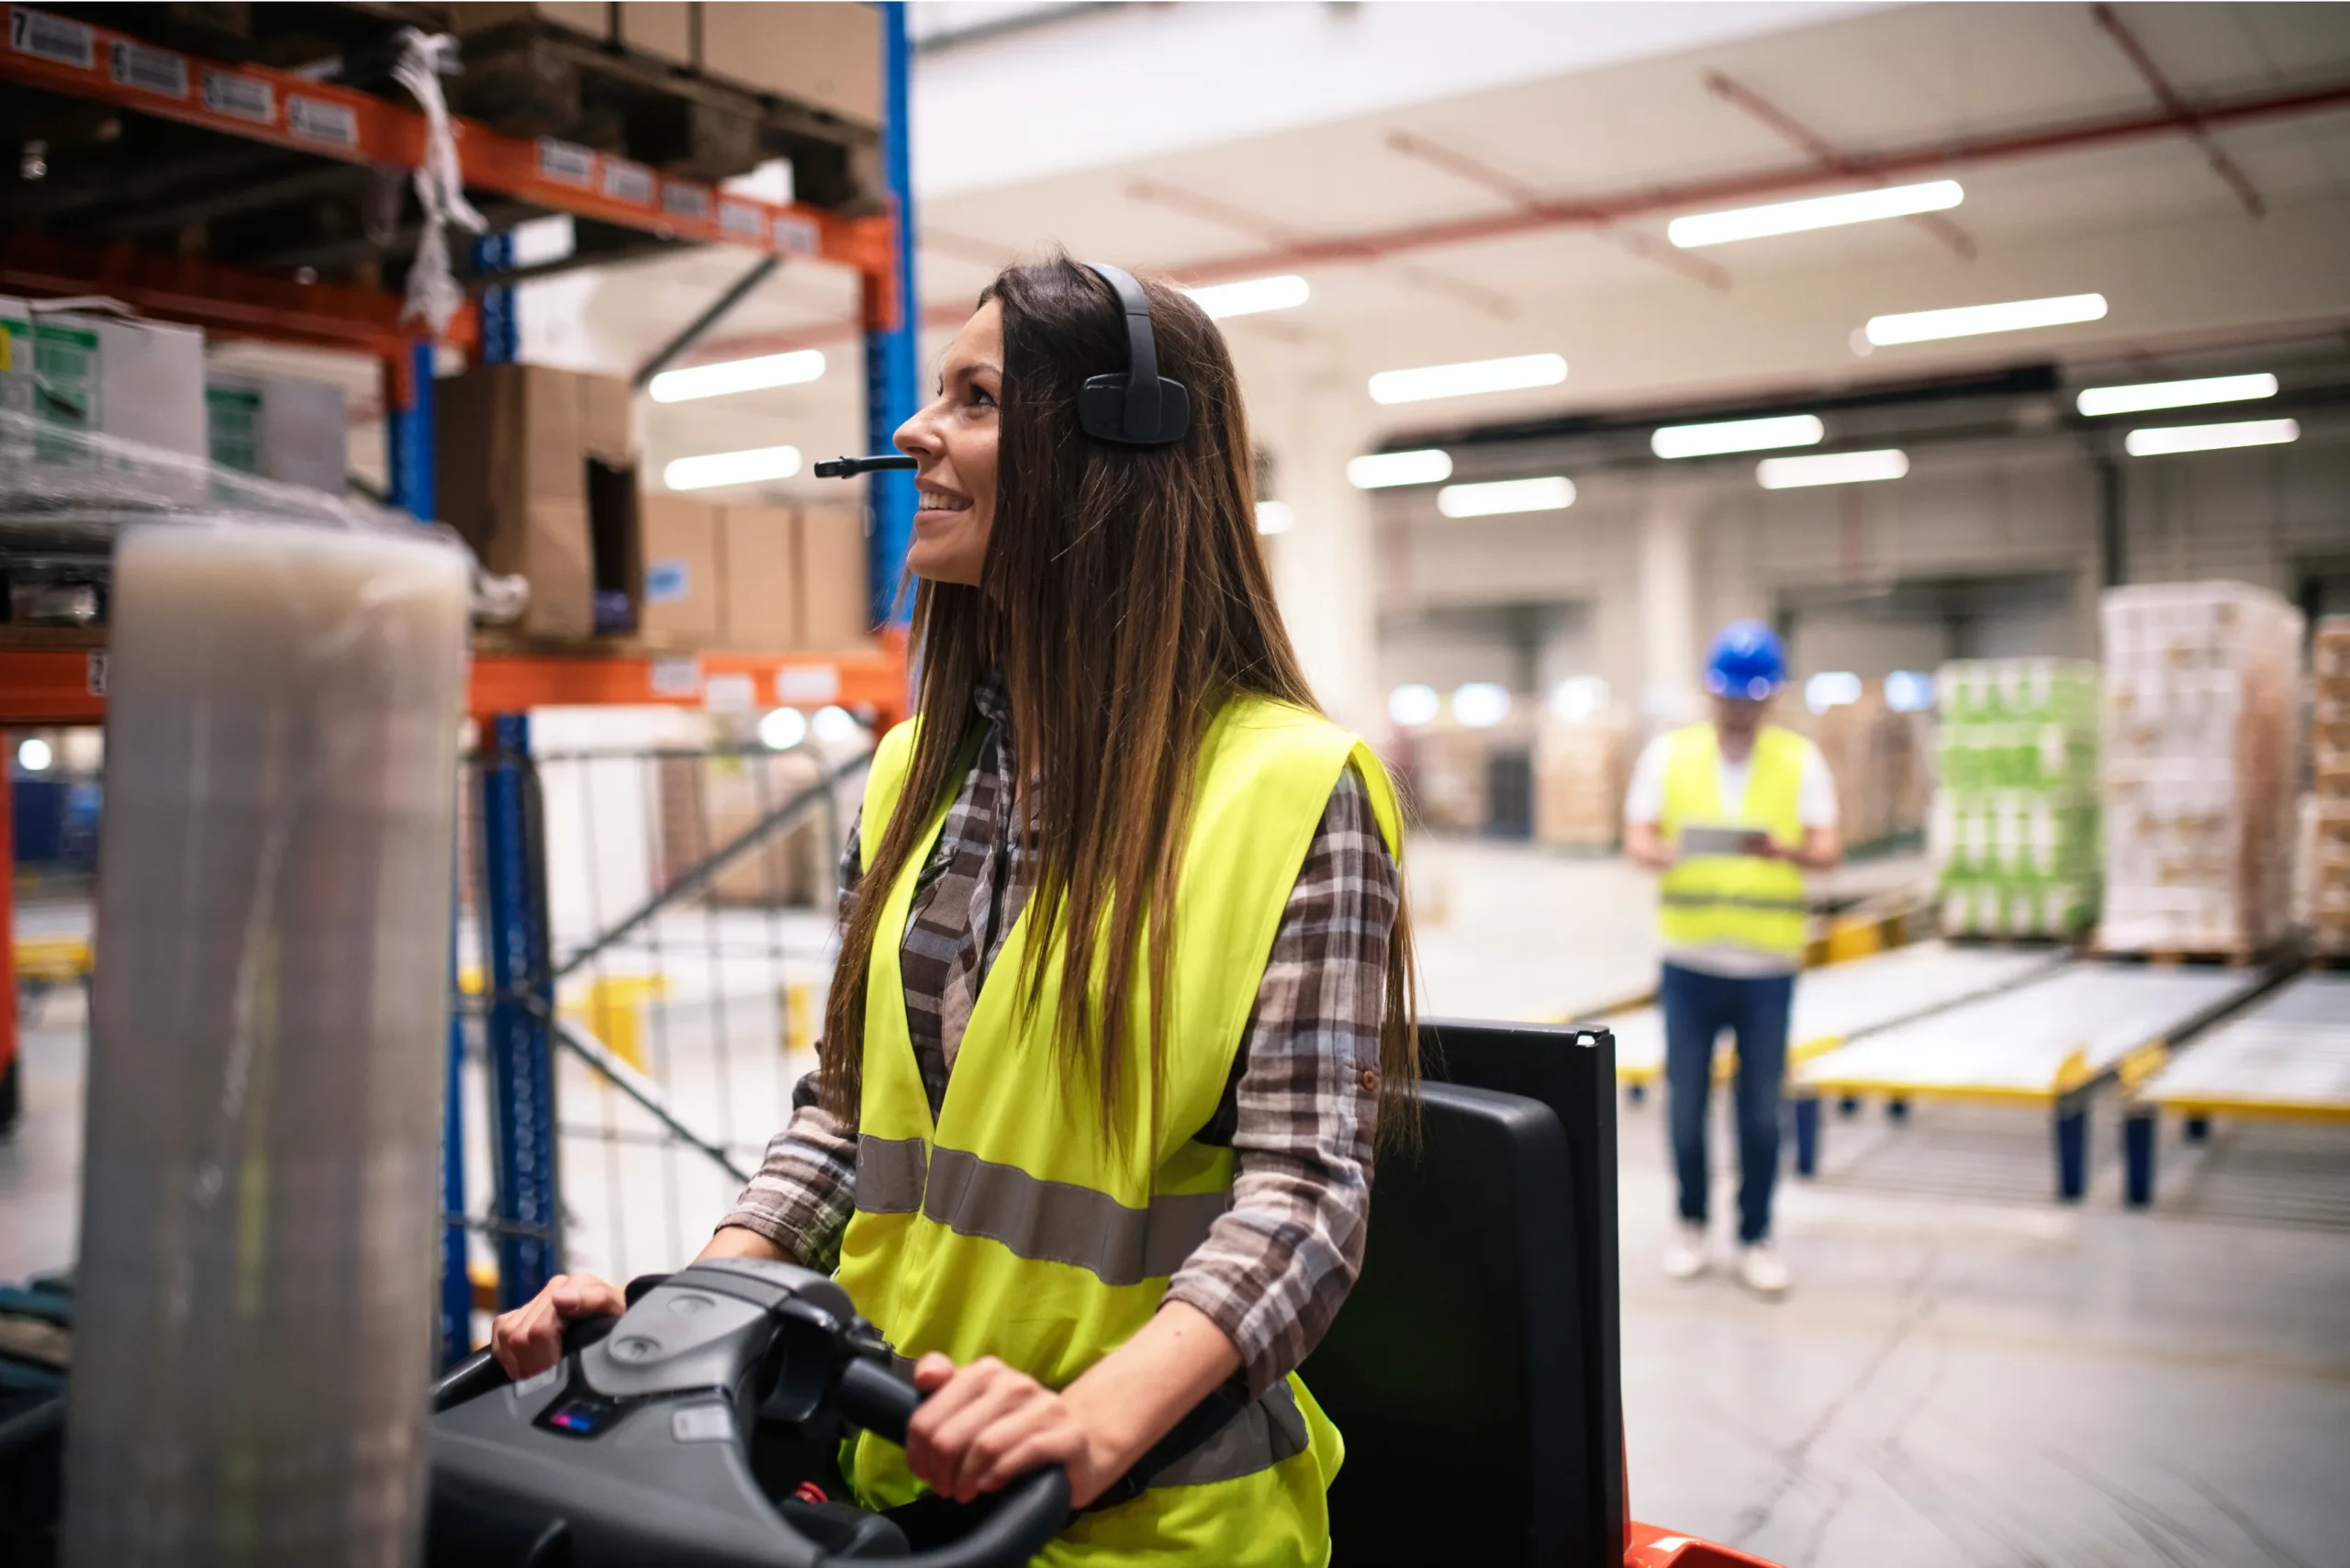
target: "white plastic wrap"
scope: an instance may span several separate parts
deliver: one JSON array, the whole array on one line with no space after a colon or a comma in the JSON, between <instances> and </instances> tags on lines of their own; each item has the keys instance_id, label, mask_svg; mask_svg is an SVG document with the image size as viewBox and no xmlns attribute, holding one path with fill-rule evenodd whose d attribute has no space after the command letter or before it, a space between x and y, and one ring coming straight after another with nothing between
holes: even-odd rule
<instances>
[{"instance_id":1,"label":"white plastic wrap","mask_svg":"<svg viewBox=\"0 0 2350 1568\"><path fill-rule=\"evenodd\" d=\"M431 531L346 518L296 524L125 500L128 516L113 554L106 837L100 878L63 1561L84 1568L163 1564L409 1564L420 1548L426 1390L431 1372L457 734L463 703L471 565L464 550ZM79 528L106 528L106 480L56 483L48 514Z\"/></svg>"}]
</instances>

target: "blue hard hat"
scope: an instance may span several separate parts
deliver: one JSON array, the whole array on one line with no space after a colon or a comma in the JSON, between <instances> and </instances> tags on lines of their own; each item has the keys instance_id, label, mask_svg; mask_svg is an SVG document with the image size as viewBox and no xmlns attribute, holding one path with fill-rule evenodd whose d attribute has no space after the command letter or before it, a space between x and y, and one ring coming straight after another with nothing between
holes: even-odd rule
<instances>
[{"instance_id":1,"label":"blue hard hat","mask_svg":"<svg viewBox=\"0 0 2350 1568\"><path fill-rule=\"evenodd\" d=\"M1717 695L1758 700L1769 696L1785 682L1785 661L1780 640L1769 627L1756 621L1744 620L1732 622L1718 633L1709 650L1706 676L1707 689Z\"/></svg>"}]
</instances>

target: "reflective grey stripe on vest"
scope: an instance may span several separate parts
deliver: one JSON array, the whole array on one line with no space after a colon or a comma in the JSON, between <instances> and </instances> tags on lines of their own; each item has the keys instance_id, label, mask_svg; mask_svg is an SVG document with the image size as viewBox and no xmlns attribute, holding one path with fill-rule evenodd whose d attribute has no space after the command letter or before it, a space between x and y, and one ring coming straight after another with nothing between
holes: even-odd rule
<instances>
[{"instance_id":1,"label":"reflective grey stripe on vest","mask_svg":"<svg viewBox=\"0 0 2350 1568\"><path fill-rule=\"evenodd\" d=\"M1310 1442L1305 1418L1286 1380L1282 1380L1236 1417L1205 1443L1152 1476L1147 1484L1152 1488L1196 1485L1239 1479L1259 1473L1306 1450Z\"/></svg>"},{"instance_id":2,"label":"reflective grey stripe on vest","mask_svg":"<svg viewBox=\"0 0 2350 1568\"><path fill-rule=\"evenodd\" d=\"M1807 912L1807 905L1803 899L1784 900L1736 895L1722 895L1684 891L1661 893L1659 902L1662 906L1677 908L1729 907L1779 913L1803 913Z\"/></svg>"},{"instance_id":3,"label":"reflective grey stripe on vest","mask_svg":"<svg viewBox=\"0 0 2350 1568\"><path fill-rule=\"evenodd\" d=\"M875 1214L920 1213L962 1235L997 1240L1024 1260L1068 1264L1087 1269L1107 1285L1121 1286L1171 1275L1204 1239L1214 1221L1229 1207L1229 1193L1156 1195L1147 1208L1131 1208L1097 1191L1070 1183L1038 1179L1013 1166L987 1161L963 1150L926 1150L921 1139L893 1140L860 1137L856 1183L856 1208Z\"/></svg>"}]
</instances>

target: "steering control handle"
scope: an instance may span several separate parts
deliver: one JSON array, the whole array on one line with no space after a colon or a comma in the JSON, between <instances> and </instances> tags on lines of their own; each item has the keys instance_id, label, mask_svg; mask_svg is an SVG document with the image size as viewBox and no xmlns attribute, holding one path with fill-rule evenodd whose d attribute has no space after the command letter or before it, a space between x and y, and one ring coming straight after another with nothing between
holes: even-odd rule
<instances>
[{"instance_id":1,"label":"steering control handle","mask_svg":"<svg viewBox=\"0 0 2350 1568\"><path fill-rule=\"evenodd\" d=\"M1059 1464L1048 1464L1028 1473L1003 1490L1001 1503L968 1534L946 1545L899 1559L899 1568L996 1568L1027 1562L1068 1525L1071 1516L1069 1485L1066 1471ZM844 1416L876 1435L902 1447L912 1417L925 1397L915 1386L878 1361L856 1355L843 1367L836 1390L836 1406Z\"/></svg>"}]
</instances>

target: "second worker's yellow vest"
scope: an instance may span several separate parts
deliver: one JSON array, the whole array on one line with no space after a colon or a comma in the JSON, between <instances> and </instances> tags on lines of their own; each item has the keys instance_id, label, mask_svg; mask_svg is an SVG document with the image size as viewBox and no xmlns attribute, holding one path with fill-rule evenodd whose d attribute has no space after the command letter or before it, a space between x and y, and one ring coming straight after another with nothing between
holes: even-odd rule
<instances>
[{"instance_id":1,"label":"second worker's yellow vest","mask_svg":"<svg viewBox=\"0 0 2350 1568\"><path fill-rule=\"evenodd\" d=\"M1750 856L1684 855L1661 879L1659 935L1667 948L1697 948L1726 943L1762 953L1796 957L1804 951L1807 932L1805 890L1801 869L1785 862ZM1790 849L1802 842L1798 792L1808 743L1779 726L1763 724L1755 737L1746 797L1736 815L1725 811L1718 782L1719 747L1713 725L1700 722L1674 731L1668 736L1660 832L1668 843L1676 843L1684 826L1720 826L1759 829Z\"/></svg>"},{"instance_id":2,"label":"second worker's yellow vest","mask_svg":"<svg viewBox=\"0 0 2350 1568\"><path fill-rule=\"evenodd\" d=\"M909 1035L899 955L920 872L942 828L947 802L934 803L921 842L890 890L873 948L867 988L855 1212L845 1235L837 1278L903 1358L941 1350L961 1365L988 1354L1061 1389L1150 1320L1174 1272L1231 1203L1232 1151L1194 1141L1219 1106L1287 901L1343 767L1357 764L1390 850L1400 854L1399 812L1385 772L1361 741L1315 714L1261 698L1235 698L1223 708L1205 736L1174 904L1169 996L1156 1076L1143 1055L1147 1001L1138 998L1113 1119L1122 1137L1104 1129L1098 1081L1069 1069L1053 1043L1064 947L1046 957L1037 1006L1024 1006L1029 913L1017 917L977 998L934 1124ZM1338 1434L1293 1373L1135 1500L1081 1517L1036 1560L1050 1564L1111 1563L1152 1551L1245 1568L1326 1563L1330 1549L1325 1494L1344 1455ZM884 737L866 787L862 837L868 860L906 783L915 729L906 723ZM919 1492L899 1448L867 1436L854 1445L850 1480L867 1506L897 1506Z\"/></svg>"}]
</instances>

